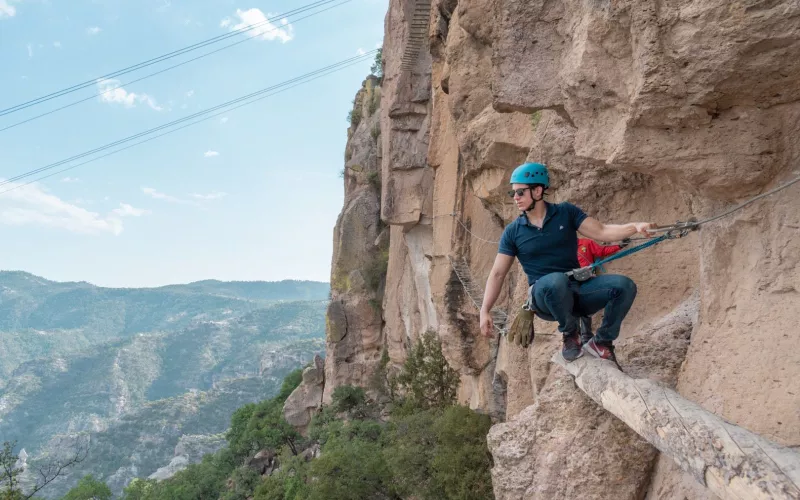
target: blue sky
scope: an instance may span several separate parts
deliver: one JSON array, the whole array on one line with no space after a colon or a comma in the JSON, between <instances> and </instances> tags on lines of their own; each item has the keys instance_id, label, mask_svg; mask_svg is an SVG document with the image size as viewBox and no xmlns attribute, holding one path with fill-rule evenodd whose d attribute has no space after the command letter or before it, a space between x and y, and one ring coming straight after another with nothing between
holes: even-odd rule
<instances>
[{"instance_id":1,"label":"blue sky","mask_svg":"<svg viewBox=\"0 0 800 500\"><path fill-rule=\"evenodd\" d=\"M82 280L105 286L153 286L207 279L236 280L329 279L333 228L343 201L342 170L348 110L372 62L367 61L151 142L24 187L0 194L0 269L28 271L57 281ZM0 178L7 179L314 70L379 46L388 0L353 0L339 7L283 27L219 53L29 123L0 133ZM311 0L138 0L0 0L0 109L4 109L258 21L306 5ZM172 60L19 112L0 117L1 128L221 46L217 44Z\"/></svg>"}]
</instances>

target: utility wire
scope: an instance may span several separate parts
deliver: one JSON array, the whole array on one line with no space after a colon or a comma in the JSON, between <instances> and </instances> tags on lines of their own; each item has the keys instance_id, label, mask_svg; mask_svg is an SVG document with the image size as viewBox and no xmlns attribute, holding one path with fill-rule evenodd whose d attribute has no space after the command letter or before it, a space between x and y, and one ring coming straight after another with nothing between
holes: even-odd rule
<instances>
[{"instance_id":1,"label":"utility wire","mask_svg":"<svg viewBox=\"0 0 800 500\"><path fill-rule=\"evenodd\" d=\"M188 46L113 72L34 99L5 109L0 110L0 117L70 93L93 85L99 80L113 78L163 61L206 46L231 37L250 31L275 20L323 5L337 1L338 0L320 0L244 27Z\"/></svg>"},{"instance_id":2,"label":"utility wire","mask_svg":"<svg viewBox=\"0 0 800 500\"><path fill-rule=\"evenodd\" d=\"M115 90L124 86L130 85L163 73L197 60L203 58L261 36L264 33L260 33L212 51L160 70L131 81L127 82L90 96L60 107L13 124L0 129L1 132L11 129L68 108L93 99ZM340 3L315 12L290 22L295 23L345 4L353 0L345 0ZM273 31L281 27L276 27L264 32Z\"/></svg>"},{"instance_id":3,"label":"utility wire","mask_svg":"<svg viewBox=\"0 0 800 500\"><path fill-rule=\"evenodd\" d=\"M172 133L261 100L276 94L341 70L367 60L378 50L368 51L363 55L351 58L268 88L228 102L205 111L186 117L115 142L88 152L73 157L0 182L0 187L16 181L94 153L102 151L154 132L203 115L229 105L240 102L244 99L251 99L238 105L201 118L195 121L157 135L115 150L111 152L88 160L25 183L0 191L0 194L6 193L44 179L106 157Z\"/></svg>"}]
</instances>

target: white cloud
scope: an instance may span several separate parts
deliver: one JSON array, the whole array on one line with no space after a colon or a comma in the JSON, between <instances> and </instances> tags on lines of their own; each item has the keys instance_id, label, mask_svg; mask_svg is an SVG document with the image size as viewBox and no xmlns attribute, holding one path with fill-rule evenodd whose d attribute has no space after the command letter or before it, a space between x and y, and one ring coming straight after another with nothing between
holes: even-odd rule
<instances>
[{"instance_id":1,"label":"white cloud","mask_svg":"<svg viewBox=\"0 0 800 500\"><path fill-rule=\"evenodd\" d=\"M54 41L53 44L54 48L60 49L62 46L61 42L59 41Z\"/></svg>"},{"instance_id":2,"label":"white cloud","mask_svg":"<svg viewBox=\"0 0 800 500\"><path fill-rule=\"evenodd\" d=\"M32 58L33 56L33 48L32 44L28 43L27 46L27 50L29 58ZM0 0L1 1L3 0Z\"/></svg>"},{"instance_id":3,"label":"white cloud","mask_svg":"<svg viewBox=\"0 0 800 500\"><path fill-rule=\"evenodd\" d=\"M124 203L120 203L120 207L113 210L113 213L121 217L130 216L137 217L151 213L149 210L136 208L128 204Z\"/></svg>"},{"instance_id":4,"label":"white cloud","mask_svg":"<svg viewBox=\"0 0 800 500\"><path fill-rule=\"evenodd\" d=\"M225 28L229 27L231 24L231 19L226 17L227 18L222 19L220 23L220 27Z\"/></svg>"},{"instance_id":5,"label":"white cloud","mask_svg":"<svg viewBox=\"0 0 800 500\"><path fill-rule=\"evenodd\" d=\"M209 201L216 200L226 197L228 194L225 192L217 191L213 191L207 194L192 193L187 196L192 199L181 198L160 192L154 188L146 187L142 187L142 192L153 198L176 204L192 205L202 209L204 203Z\"/></svg>"},{"instance_id":6,"label":"white cloud","mask_svg":"<svg viewBox=\"0 0 800 500\"><path fill-rule=\"evenodd\" d=\"M134 107L137 102L146 104L152 109L159 111L163 110L152 97L146 94L138 94L131 92L127 92L123 87L119 86L120 81L112 79L97 80L97 85L100 92L99 98L101 102L114 103L121 104L128 108Z\"/></svg>"},{"instance_id":7,"label":"white cloud","mask_svg":"<svg viewBox=\"0 0 800 500\"><path fill-rule=\"evenodd\" d=\"M191 203L190 201L182 199L169 195L160 192L153 188L147 187L142 187L142 192L147 195L155 199L158 199L173 203L177 203L182 204Z\"/></svg>"},{"instance_id":8,"label":"white cloud","mask_svg":"<svg viewBox=\"0 0 800 500\"><path fill-rule=\"evenodd\" d=\"M223 124L227 123L229 119L228 117L223 117L220 119L220 123Z\"/></svg>"},{"instance_id":9,"label":"white cloud","mask_svg":"<svg viewBox=\"0 0 800 500\"><path fill-rule=\"evenodd\" d=\"M204 157L206 157L206 158L219 156L220 153L216 151L210 150L209 150L204 153Z\"/></svg>"},{"instance_id":10,"label":"white cloud","mask_svg":"<svg viewBox=\"0 0 800 500\"><path fill-rule=\"evenodd\" d=\"M79 182L79 178L65 177L60 181L67 183L70 183Z\"/></svg>"},{"instance_id":11,"label":"white cloud","mask_svg":"<svg viewBox=\"0 0 800 500\"><path fill-rule=\"evenodd\" d=\"M365 54L367 52L362 48L358 48L356 52L357 54L357 55L361 56Z\"/></svg>"},{"instance_id":12,"label":"white cloud","mask_svg":"<svg viewBox=\"0 0 800 500\"><path fill-rule=\"evenodd\" d=\"M0 0L0 20L7 17L9 18L15 16L16 12L16 8L10 4L15 2L15 0Z\"/></svg>"},{"instance_id":13,"label":"white cloud","mask_svg":"<svg viewBox=\"0 0 800 500\"><path fill-rule=\"evenodd\" d=\"M251 25L258 24L258 27L245 32L249 36L258 36L265 40L273 40L277 39L285 43L294 38L293 27L285 18L280 21L281 27L279 27L267 20L268 18L259 8L252 8L244 11L237 8L236 15L241 22L231 27L231 30L238 30L246 28ZM230 19L226 18L220 23L221 27L227 27L231 24Z\"/></svg>"},{"instance_id":14,"label":"white cloud","mask_svg":"<svg viewBox=\"0 0 800 500\"><path fill-rule=\"evenodd\" d=\"M102 31L100 27L94 26L93 27L89 27L86 31L88 35L96 35L101 31Z\"/></svg>"},{"instance_id":15,"label":"white cloud","mask_svg":"<svg viewBox=\"0 0 800 500\"><path fill-rule=\"evenodd\" d=\"M189 98L193 96L194 94L194 90L190 90L186 93L186 97Z\"/></svg>"},{"instance_id":16,"label":"white cloud","mask_svg":"<svg viewBox=\"0 0 800 500\"><path fill-rule=\"evenodd\" d=\"M122 221L113 217L103 217L98 213L89 211L74 204L69 203L52 194L47 192L37 184L22 185L15 183L5 184L5 193L0 199L0 223L13 226L34 225L61 229L77 233L91 234L102 233L120 234L123 229Z\"/></svg>"},{"instance_id":17,"label":"white cloud","mask_svg":"<svg viewBox=\"0 0 800 500\"><path fill-rule=\"evenodd\" d=\"M222 198L228 195L227 193L214 191L208 194L202 194L192 193L191 196L196 199L203 200L213 200Z\"/></svg>"}]
</instances>

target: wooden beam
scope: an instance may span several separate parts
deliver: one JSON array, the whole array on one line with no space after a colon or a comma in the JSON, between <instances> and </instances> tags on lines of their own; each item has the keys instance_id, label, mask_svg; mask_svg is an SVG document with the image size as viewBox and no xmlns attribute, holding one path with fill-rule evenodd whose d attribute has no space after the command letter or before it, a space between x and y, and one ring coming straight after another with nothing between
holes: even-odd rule
<instances>
[{"instance_id":1,"label":"wooden beam","mask_svg":"<svg viewBox=\"0 0 800 500\"><path fill-rule=\"evenodd\" d=\"M551 361L566 369L573 376L578 387L597 403L621 420L711 491L722 499L800 499L800 454L792 449L784 447L723 419L681 396L676 392L647 379L635 379L619 371L611 362L585 356L567 364L559 353L555 353Z\"/></svg>"}]
</instances>

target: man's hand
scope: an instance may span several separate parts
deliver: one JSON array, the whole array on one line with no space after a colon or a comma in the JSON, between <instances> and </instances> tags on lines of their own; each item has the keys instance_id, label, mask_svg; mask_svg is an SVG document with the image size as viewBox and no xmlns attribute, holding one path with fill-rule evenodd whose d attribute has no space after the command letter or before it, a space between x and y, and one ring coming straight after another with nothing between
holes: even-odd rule
<instances>
[{"instance_id":1,"label":"man's hand","mask_svg":"<svg viewBox=\"0 0 800 500\"><path fill-rule=\"evenodd\" d=\"M480 315L480 329L484 336L491 338L493 335L494 328L493 321L491 315L488 311L481 310Z\"/></svg>"},{"instance_id":2,"label":"man's hand","mask_svg":"<svg viewBox=\"0 0 800 500\"><path fill-rule=\"evenodd\" d=\"M656 227L657 225L651 222L634 222L633 225L637 233L641 233L650 238L652 235L648 230Z\"/></svg>"}]
</instances>

